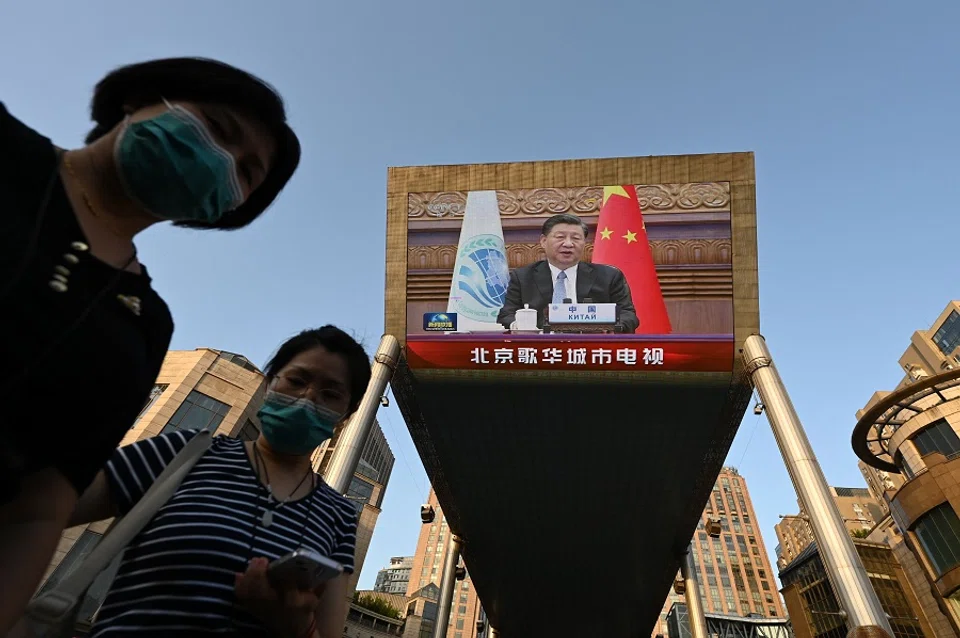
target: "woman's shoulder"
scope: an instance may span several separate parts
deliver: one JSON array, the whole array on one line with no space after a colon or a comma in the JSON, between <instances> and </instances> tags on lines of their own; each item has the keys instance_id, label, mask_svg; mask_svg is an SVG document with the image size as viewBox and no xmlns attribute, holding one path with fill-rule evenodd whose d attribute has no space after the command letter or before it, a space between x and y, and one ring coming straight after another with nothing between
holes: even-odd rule
<instances>
[{"instance_id":1,"label":"woman's shoulder","mask_svg":"<svg viewBox=\"0 0 960 638\"><path fill-rule=\"evenodd\" d=\"M239 464L244 467L248 466L248 461L247 440L226 434L214 434L211 439L211 443L210 448L213 455L224 461L228 461L232 464Z\"/></svg>"},{"instance_id":2,"label":"woman's shoulder","mask_svg":"<svg viewBox=\"0 0 960 638\"><path fill-rule=\"evenodd\" d=\"M117 450L124 462L129 464L130 451L137 450L132 457L144 462L144 449L155 455L162 466L168 463L181 451L186 447L188 443L202 431L197 429L182 429L178 428L154 436L146 437L122 447ZM209 449L215 454L232 454L243 453L243 441L226 435L212 435L210 441Z\"/></svg>"},{"instance_id":3,"label":"woman's shoulder","mask_svg":"<svg viewBox=\"0 0 960 638\"><path fill-rule=\"evenodd\" d=\"M12 114L4 102L0 102L0 136L6 139L17 139L44 142L49 145L53 145L50 140L33 129Z\"/></svg>"},{"instance_id":4,"label":"woman's shoulder","mask_svg":"<svg viewBox=\"0 0 960 638\"><path fill-rule=\"evenodd\" d=\"M9 180L11 184L15 183L22 187L41 186L49 177L49 173L56 165L56 150L51 140L26 124L12 114L4 103L0 102L0 165L2 169L0 179Z\"/></svg>"},{"instance_id":5,"label":"woman's shoulder","mask_svg":"<svg viewBox=\"0 0 960 638\"><path fill-rule=\"evenodd\" d=\"M155 347L161 360L166 357L174 331L174 320L168 305L152 285L152 281L144 268L140 283L140 291L146 299L133 298L123 301L124 305L130 304L139 312L138 317L142 317L145 321L145 325L154 336Z\"/></svg>"},{"instance_id":6,"label":"woman's shoulder","mask_svg":"<svg viewBox=\"0 0 960 638\"><path fill-rule=\"evenodd\" d=\"M235 453L238 452L244 452L245 441L242 439L224 434L214 434L211 439L211 446L216 448L216 449Z\"/></svg>"},{"instance_id":7,"label":"woman's shoulder","mask_svg":"<svg viewBox=\"0 0 960 638\"><path fill-rule=\"evenodd\" d=\"M338 511L343 522L356 525L356 508L355 503L333 489L320 477L318 491L321 498L322 506L331 508Z\"/></svg>"},{"instance_id":8,"label":"woman's shoulder","mask_svg":"<svg viewBox=\"0 0 960 638\"><path fill-rule=\"evenodd\" d=\"M192 429L178 429L180 428L161 433L154 436L143 438L120 449L131 446L146 446L157 448L161 456L173 456L186 446L200 431Z\"/></svg>"}]
</instances>

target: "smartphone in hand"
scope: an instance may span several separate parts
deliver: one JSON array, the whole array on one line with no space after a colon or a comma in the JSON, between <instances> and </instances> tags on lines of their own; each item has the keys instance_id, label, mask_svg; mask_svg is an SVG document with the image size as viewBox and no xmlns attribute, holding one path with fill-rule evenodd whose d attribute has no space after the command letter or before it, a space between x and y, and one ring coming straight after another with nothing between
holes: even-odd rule
<instances>
[{"instance_id":1,"label":"smartphone in hand","mask_svg":"<svg viewBox=\"0 0 960 638\"><path fill-rule=\"evenodd\" d=\"M343 573L343 566L336 562L315 552L305 549L299 549L271 562L267 569L267 576L273 586L279 588L295 588L301 590L311 590L326 582L335 578Z\"/></svg>"}]
</instances>

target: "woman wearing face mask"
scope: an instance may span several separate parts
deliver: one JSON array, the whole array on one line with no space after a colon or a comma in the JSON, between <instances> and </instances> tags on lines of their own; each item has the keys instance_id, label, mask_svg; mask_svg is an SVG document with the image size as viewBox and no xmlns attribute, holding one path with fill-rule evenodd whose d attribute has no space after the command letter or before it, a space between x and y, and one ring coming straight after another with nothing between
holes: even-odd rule
<instances>
[{"instance_id":1,"label":"woman wearing face mask","mask_svg":"<svg viewBox=\"0 0 960 638\"><path fill-rule=\"evenodd\" d=\"M137 256L134 238L148 227L166 220L184 228L236 230L252 222L268 207L293 174L300 157L299 142L287 123L283 102L272 88L245 72L214 61L198 59L166 59L121 68L108 75L95 88L91 111L95 126L81 149L65 151L14 117L0 103L0 371L0 397L5 405L0 421L0 636L14 623L38 583L78 497L87 488L143 408L166 353L173 329L172 317Z\"/></svg>"},{"instance_id":2,"label":"woman wearing face mask","mask_svg":"<svg viewBox=\"0 0 960 638\"><path fill-rule=\"evenodd\" d=\"M114 582L98 614L91 636L135 635L141 638L211 634L303 638L340 638L347 611L347 574L353 573L356 518L354 504L327 486L312 470L311 455L356 410L371 376L370 362L361 345L333 325L301 333L284 343L266 367L267 393L258 414L263 431L256 441L248 442L217 435L175 494L126 549ZM69 524L76 525L127 513L150 486L155 477L195 433L175 431L118 449L81 499ZM276 591L265 577L268 562L299 548L310 549L343 565L345 573L314 592Z\"/></svg>"}]
</instances>

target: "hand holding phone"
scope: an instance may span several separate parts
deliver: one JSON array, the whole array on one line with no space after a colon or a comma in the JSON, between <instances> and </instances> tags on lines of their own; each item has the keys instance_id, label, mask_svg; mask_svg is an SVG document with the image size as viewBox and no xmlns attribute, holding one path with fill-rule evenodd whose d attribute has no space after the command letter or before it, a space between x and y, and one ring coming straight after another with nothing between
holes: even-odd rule
<instances>
[{"instance_id":1,"label":"hand holding phone","mask_svg":"<svg viewBox=\"0 0 960 638\"><path fill-rule=\"evenodd\" d=\"M336 562L315 552L305 549L298 549L270 563L267 569L267 576L272 585L277 588L295 588L301 590L312 590L326 582L335 578L343 573L343 566Z\"/></svg>"},{"instance_id":2,"label":"hand holding phone","mask_svg":"<svg viewBox=\"0 0 960 638\"><path fill-rule=\"evenodd\" d=\"M296 562L286 555L284 563L279 563L282 568L273 567L274 583L268 574L272 564L264 557L256 557L249 561L246 571L236 576L235 591L238 601L244 608L261 622L269 636L301 636L312 635L309 629L315 621L314 612L322 592L309 588L311 578L298 577L302 572L296 568ZM298 579L304 588L298 588Z\"/></svg>"}]
</instances>

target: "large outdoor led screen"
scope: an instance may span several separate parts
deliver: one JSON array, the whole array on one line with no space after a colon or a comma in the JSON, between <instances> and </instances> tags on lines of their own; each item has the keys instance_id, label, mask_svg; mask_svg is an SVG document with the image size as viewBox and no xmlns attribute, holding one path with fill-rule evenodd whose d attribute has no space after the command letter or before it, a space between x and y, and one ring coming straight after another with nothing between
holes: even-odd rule
<instances>
[{"instance_id":1,"label":"large outdoor led screen","mask_svg":"<svg viewBox=\"0 0 960 638\"><path fill-rule=\"evenodd\" d=\"M734 356L733 252L731 233L731 190L729 182L702 183L610 184L541 188L407 193L406 356L411 368L510 370L730 372Z\"/></svg>"}]
</instances>

